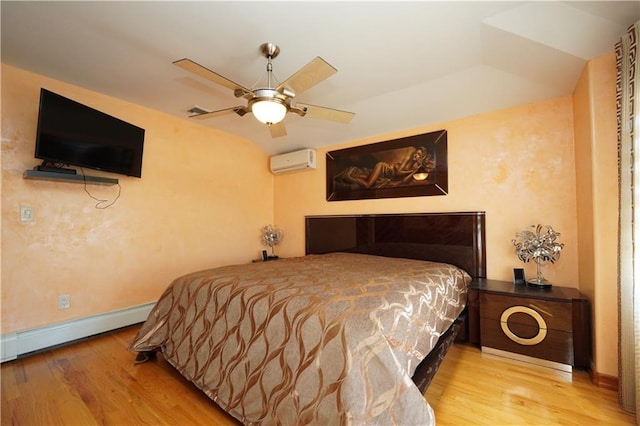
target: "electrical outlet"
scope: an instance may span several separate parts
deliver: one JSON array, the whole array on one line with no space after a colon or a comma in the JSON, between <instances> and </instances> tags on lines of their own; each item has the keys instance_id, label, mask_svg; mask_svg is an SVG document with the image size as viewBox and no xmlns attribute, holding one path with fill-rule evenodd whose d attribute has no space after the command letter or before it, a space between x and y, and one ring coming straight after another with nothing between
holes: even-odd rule
<instances>
[{"instance_id":1,"label":"electrical outlet","mask_svg":"<svg viewBox=\"0 0 640 426\"><path fill-rule=\"evenodd\" d=\"M65 309L70 308L70 295L62 295L58 296L58 309Z\"/></svg>"},{"instance_id":2,"label":"electrical outlet","mask_svg":"<svg viewBox=\"0 0 640 426\"><path fill-rule=\"evenodd\" d=\"M34 220L34 212L33 207L24 206L26 207L20 207L20 221L23 222L33 222Z\"/></svg>"}]
</instances>

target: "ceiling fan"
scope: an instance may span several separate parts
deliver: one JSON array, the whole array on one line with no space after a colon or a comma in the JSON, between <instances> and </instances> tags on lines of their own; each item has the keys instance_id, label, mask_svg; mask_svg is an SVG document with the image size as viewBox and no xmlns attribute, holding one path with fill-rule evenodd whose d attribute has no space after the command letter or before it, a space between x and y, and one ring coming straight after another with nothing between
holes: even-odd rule
<instances>
[{"instance_id":1,"label":"ceiling fan","mask_svg":"<svg viewBox=\"0 0 640 426\"><path fill-rule=\"evenodd\" d=\"M263 86L265 79L259 81L254 88L248 88L232 81L201 65L187 58L182 59L172 62L177 66L232 90L236 98L244 98L248 100L247 106L237 106L214 111L207 111L197 108L189 118L206 119L234 112L242 117L250 111L260 121L268 125L272 138L286 136L286 129L283 120L288 112L293 112L302 117L307 116L348 124L356 113L296 102L293 102L294 97L336 73L336 69L319 57L315 58L280 84L273 75L272 68L272 59L276 58L280 52L279 47L272 43L265 43L260 46L261 54L267 58L266 81L266 86Z\"/></svg>"}]
</instances>

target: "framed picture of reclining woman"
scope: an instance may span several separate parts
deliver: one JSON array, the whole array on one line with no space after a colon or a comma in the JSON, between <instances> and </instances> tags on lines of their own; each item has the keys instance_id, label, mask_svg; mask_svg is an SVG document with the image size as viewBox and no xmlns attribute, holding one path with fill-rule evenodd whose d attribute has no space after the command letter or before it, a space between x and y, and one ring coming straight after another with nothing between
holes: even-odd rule
<instances>
[{"instance_id":1,"label":"framed picture of reclining woman","mask_svg":"<svg viewBox=\"0 0 640 426\"><path fill-rule=\"evenodd\" d=\"M383 142L326 152L327 176L326 181L328 201L446 195L448 190L447 145L447 130L437 131Z\"/></svg>"}]
</instances>

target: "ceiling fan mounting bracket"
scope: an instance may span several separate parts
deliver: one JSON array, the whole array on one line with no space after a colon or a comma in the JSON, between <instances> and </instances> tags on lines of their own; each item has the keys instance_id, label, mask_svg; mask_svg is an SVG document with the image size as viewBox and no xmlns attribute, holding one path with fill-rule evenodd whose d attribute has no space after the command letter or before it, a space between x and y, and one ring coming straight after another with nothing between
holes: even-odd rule
<instances>
[{"instance_id":1,"label":"ceiling fan mounting bracket","mask_svg":"<svg viewBox=\"0 0 640 426\"><path fill-rule=\"evenodd\" d=\"M272 59L277 57L280 52L280 48L275 44L271 43L263 43L260 47L260 51L264 57L268 58L267 59L271 58Z\"/></svg>"},{"instance_id":2,"label":"ceiling fan mounting bracket","mask_svg":"<svg viewBox=\"0 0 640 426\"><path fill-rule=\"evenodd\" d=\"M277 57L280 52L280 49L277 44L269 43L262 43L260 46L260 52L265 58L270 59Z\"/></svg>"}]
</instances>

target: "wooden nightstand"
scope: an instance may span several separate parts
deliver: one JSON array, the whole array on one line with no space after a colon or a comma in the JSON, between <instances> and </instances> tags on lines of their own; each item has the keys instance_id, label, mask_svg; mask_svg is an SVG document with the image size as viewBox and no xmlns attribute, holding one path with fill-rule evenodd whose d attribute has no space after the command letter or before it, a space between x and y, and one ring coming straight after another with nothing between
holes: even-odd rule
<instances>
[{"instance_id":1,"label":"wooden nightstand","mask_svg":"<svg viewBox=\"0 0 640 426\"><path fill-rule=\"evenodd\" d=\"M484 351L533 362L569 371L572 367L586 369L591 365L591 335L589 302L576 288L554 286L549 289L540 289L524 285L517 286L510 282L482 279L476 279L469 286L469 339L471 343L479 344Z\"/></svg>"}]
</instances>

